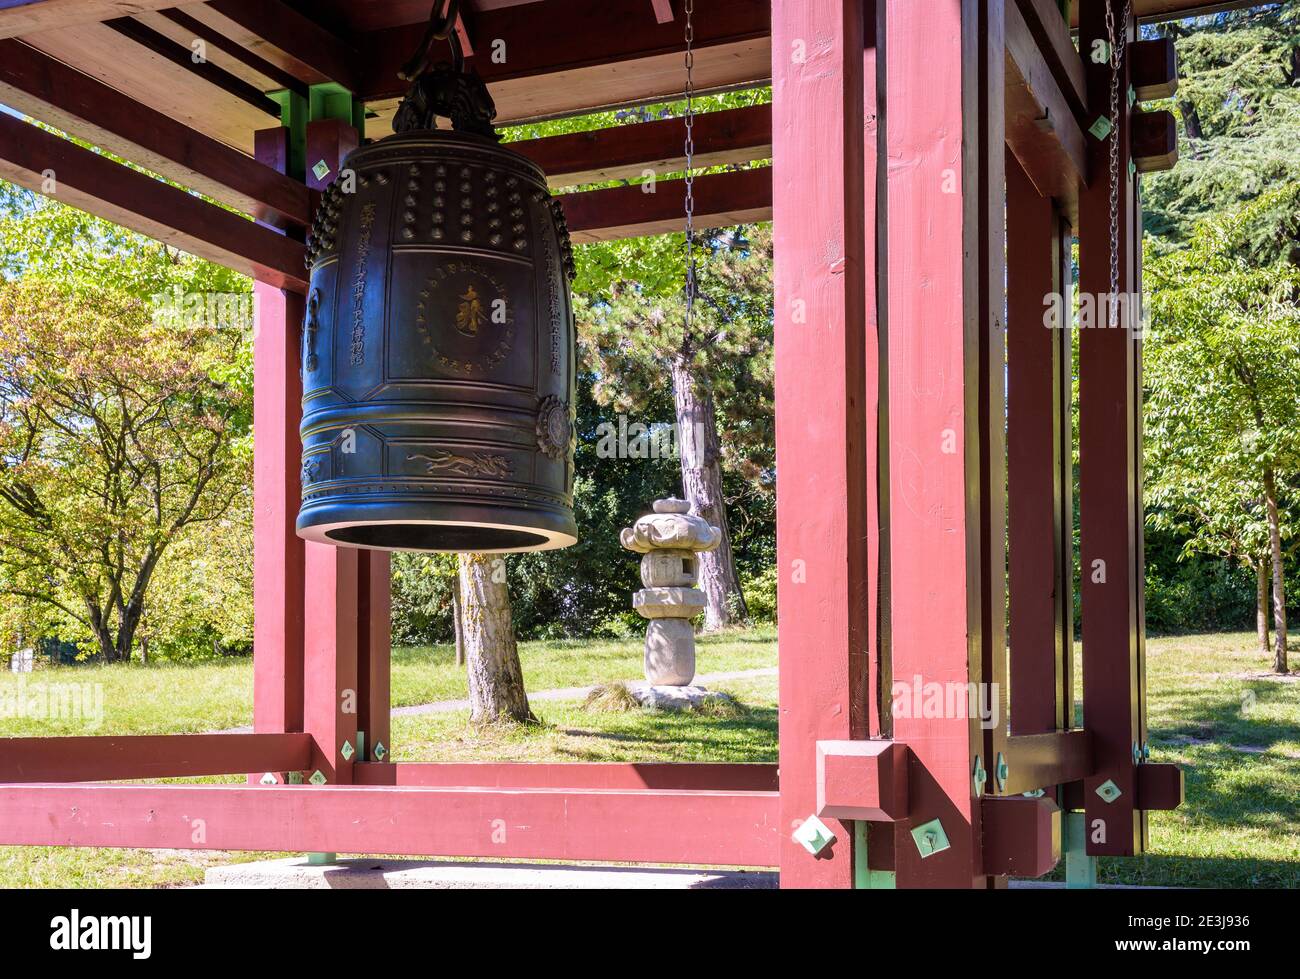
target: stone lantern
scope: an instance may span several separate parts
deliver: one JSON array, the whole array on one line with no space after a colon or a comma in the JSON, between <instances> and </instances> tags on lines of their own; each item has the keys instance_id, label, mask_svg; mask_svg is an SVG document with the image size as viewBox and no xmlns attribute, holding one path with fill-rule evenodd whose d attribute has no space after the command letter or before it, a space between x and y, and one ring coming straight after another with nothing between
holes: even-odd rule
<instances>
[{"instance_id":1,"label":"stone lantern","mask_svg":"<svg viewBox=\"0 0 1300 979\"><path fill-rule=\"evenodd\" d=\"M691 514L689 504L677 498L655 501L652 513L638 519L633 526L622 531L620 539L623 547L642 555L641 576L645 588L634 594L633 608L649 621L645 642L645 676L651 686L689 687L695 676L695 635L691 620L705 608L705 595L696 588L699 572L699 553L717 549L721 539L720 531L698 516Z\"/></svg>"}]
</instances>

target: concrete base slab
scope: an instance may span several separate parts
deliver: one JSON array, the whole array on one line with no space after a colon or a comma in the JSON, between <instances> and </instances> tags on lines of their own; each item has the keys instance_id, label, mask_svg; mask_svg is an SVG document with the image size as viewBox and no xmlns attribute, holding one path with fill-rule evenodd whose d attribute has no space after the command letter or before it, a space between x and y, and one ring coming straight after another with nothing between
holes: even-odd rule
<instances>
[{"instance_id":1,"label":"concrete base slab","mask_svg":"<svg viewBox=\"0 0 1300 979\"><path fill-rule=\"evenodd\" d=\"M311 865L305 857L211 867L205 873L205 887L212 889L658 889L773 889L779 879L775 872L719 871L625 867L373 859L351 858L324 865Z\"/></svg>"}]
</instances>

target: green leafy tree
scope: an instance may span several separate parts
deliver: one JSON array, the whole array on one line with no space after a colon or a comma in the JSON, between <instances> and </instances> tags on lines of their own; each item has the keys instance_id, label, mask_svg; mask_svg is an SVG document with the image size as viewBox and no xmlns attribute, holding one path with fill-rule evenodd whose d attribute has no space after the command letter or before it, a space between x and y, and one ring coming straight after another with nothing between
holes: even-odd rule
<instances>
[{"instance_id":1,"label":"green leafy tree","mask_svg":"<svg viewBox=\"0 0 1300 979\"><path fill-rule=\"evenodd\" d=\"M1187 241L1199 219L1254 199L1264 190L1300 177L1300 36L1300 2L1290 0L1156 25L1148 31L1174 37L1180 62L1180 89L1168 106L1180 119L1180 164L1172 171L1143 178L1143 192L1146 229L1155 236L1150 246L1159 252ZM1290 228L1291 247L1296 247L1297 216L1295 210L1274 217L1273 229L1283 220Z\"/></svg>"},{"instance_id":2,"label":"green leafy tree","mask_svg":"<svg viewBox=\"0 0 1300 979\"><path fill-rule=\"evenodd\" d=\"M1204 221L1185 248L1150 263L1146 269L1153 296L1153 328L1145 346L1148 495L1156 510L1155 522L1176 523L1188 534L1188 550L1208 552L1258 568L1266 560L1272 581L1275 671L1288 671L1284 560L1287 542L1295 533L1286 505L1288 488L1300 465L1300 269L1284 257L1264 266L1249 254L1257 227L1281 206L1291 207L1300 196L1300 183L1271 192L1233 214Z\"/></svg>"},{"instance_id":3,"label":"green leafy tree","mask_svg":"<svg viewBox=\"0 0 1300 979\"><path fill-rule=\"evenodd\" d=\"M205 328L178 329L158 324L148 303L112 290L58 287L37 277L0 285L0 583L12 595L55 608L93 640L97 652L108 662L129 660L159 564L180 535L198 526L223 519L241 498L251 470L247 422L251 408L244 390L219 378L227 372L245 338L235 331Z\"/></svg>"}]
</instances>

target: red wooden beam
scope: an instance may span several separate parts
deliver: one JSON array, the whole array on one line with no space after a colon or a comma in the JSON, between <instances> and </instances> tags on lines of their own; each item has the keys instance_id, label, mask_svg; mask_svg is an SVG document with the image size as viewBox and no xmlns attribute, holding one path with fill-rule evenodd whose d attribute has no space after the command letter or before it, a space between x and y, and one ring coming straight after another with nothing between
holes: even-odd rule
<instances>
[{"instance_id":1,"label":"red wooden beam","mask_svg":"<svg viewBox=\"0 0 1300 979\"><path fill-rule=\"evenodd\" d=\"M1184 772L1178 767L1171 764L1143 764L1138 766L1136 774L1138 807L1146 811L1166 811L1179 808L1183 804L1185 796Z\"/></svg>"},{"instance_id":2,"label":"red wooden beam","mask_svg":"<svg viewBox=\"0 0 1300 979\"><path fill-rule=\"evenodd\" d=\"M1078 119L1082 122L1087 113L1086 81L1082 57L1072 41L1069 29L1060 13L1057 0L1017 0L1020 12L1065 98Z\"/></svg>"},{"instance_id":3,"label":"red wooden beam","mask_svg":"<svg viewBox=\"0 0 1300 979\"><path fill-rule=\"evenodd\" d=\"M311 755L311 741L306 734L191 734L177 735L61 737L0 739L0 783L73 782L203 776L304 769Z\"/></svg>"},{"instance_id":4,"label":"red wooden beam","mask_svg":"<svg viewBox=\"0 0 1300 979\"><path fill-rule=\"evenodd\" d=\"M1015 734L1053 732L1073 725L1073 698L1069 674L1072 657L1072 510L1069 505L1072 474L1070 401L1072 292L1064 274L1069 268L1069 241L1063 237L1060 218L1052 200L1039 194L1013 153L1007 152L1007 442L1009 505L1010 730ZM1048 328L1045 297L1059 299L1060 318Z\"/></svg>"},{"instance_id":5,"label":"red wooden beam","mask_svg":"<svg viewBox=\"0 0 1300 979\"><path fill-rule=\"evenodd\" d=\"M230 147L144 105L21 42L0 40L0 102L98 147L260 219L276 223L289 222L304 226L310 222L307 190L301 183L270 169Z\"/></svg>"},{"instance_id":6,"label":"red wooden beam","mask_svg":"<svg viewBox=\"0 0 1300 979\"><path fill-rule=\"evenodd\" d=\"M987 797L982 800L982 856L984 872L991 875L1036 878L1048 873L1059 863L1061 852L1062 824L1061 811L1051 799L1044 797L1023 797L997 798Z\"/></svg>"},{"instance_id":7,"label":"red wooden beam","mask_svg":"<svg viewBox=\"0 0 1300 979\"><path fill-rule=\"evenodd\" d=\"M1057 198L1071 217L1077 217L1079 184L1087 182L1088 166L1084 138L1074 111L1049 67L1044 55L1014 0L1009 0L1000 7L1005 16L1005 134L1006 140L1040 194Z\"/></svg>"},{"instance_id":8,"label":"red wooden beam","mask_svg":"<svg viewBox=\"0 0 1300 979\"><path fill-rule=\"evenodd\" d=\"M30 786L0 786L0 844L404 854L769 867L777 863L779 831L776 793L366 787L354 786Z\"/></svg>"},{"instance_id":9,"label":"red wooden beam","mask_svg":"<svg viewBox=\"0 0 1300 979\"><path fill-rule=\"evenodd\" d=\"M1142 547L1140 347L1128 328L1110 329L1104 311L1080 335L1079 362L1080 514L1084 719L1093 740L1094 774L1084 783L1089 855L1128 856L1144 852L1146 820L1137 805L1135 747L1145 743L1142 593L1144 579ZM1080 289L1086 299L1109 301L1111 260L1109 139L1120 139L1118 259L1121 295L1137 292L1136 266L1140 243L1136 181L1130 176L1129 106L1121 98L1119 126L1106 141L1089 138L1093 182L1081 193L1079 235ZM1106 7L1122 22L1124 0L1078 0L1081 22L1080 49L1090 50L1094 41L1107 38ZM1108 106L1111 77L1109 65L1087 65L1090 105ZM1127 91L1132 62L1126 59L1119 91ZM1136 24L1119 24L1132 42L1136 35Z\"/></svg>"},{"instance_id":10,"label":"red wooden beam","mask_svg":"<svg viewBox=\"0 0 1300 979\"><path fill-rule=\"evenodd\" d=\"M907 817L910 756L905 745L895 741L851 741L819 742L817 746L817 814L823 818L891 822Z\"/></svg>"},{"instance_id":11,"label":"red wooden beam","mask_svg":"<svg viewBox=\"0 0 1300 979\"><path fill-rule=\"evenodd\" d=\"M1011 736L1004 741L1003 746L1008 768L1008 777L1002 794L1009 795L1051 788L1057 785L1076 781L1092 774L1093 768L1090 736L1086 730L1076 730Z\"/></svg>"},{"instance_id":12,"label":"red wooden beam","mask_svg":"<svg viewBox=\"0 0 1300 979\"><path fill-rule=\"evenodd\" d=\"M53 174L56 199L196 255L281 287L305 290L304 246L228 211L11 116L0 113L0 177L40 193L50 188L49 173Z\"/></svg>"},{"instance_id":13,"label":"red wooden beam","mask_svg":"<svg viewBox=\"0 0 1300 979\"><path fill-rule=\"evenodd\" d=\"M364 744L358 746L358 761L377 760L376 749L381 744L382 761L391 761L391 559L388 553L376 551L362 551L358 558L358 631L357 646L358 714L356 726L364 735ZM358 780L354 766L354 781Z\"/></svg>"},{"instance_id":14,"label":"red wooden beam","mask_svg":"<svg viewBox=\"0 0 1300 979\"><path fill-rule=\"evenodd\" d=\"M364 763L354 766L355 784L439 787L474 786L499 788L598 789L640 790L774 792L778 790L777 766L773 764L672 763L599 763L567 764L517 763L401 763L391 764Z\"/></svg>"},{"instance_id":15,"label":"red wooden beam","mask_svg":"<svg viewBox=\"0 0 1300 979\"><path fill-rule=\"evenodd\" d=\"M641 178L647 168L660 175L684 170L685 119L675 118L510 143L508 147L530 158L544 169L551 187L564 187L616 179ZM695 167L702 168L771 158L771 105L762 105L701 114L694 118Z\"/></svg>"},{"instance_id":16,"label":"red wooden beam","mask_svg":"<svg viewBox=\"0 0 1300 979\"><path fill-rule=\"evenodd\" d=\"M891 654L894 677L959 688L982 681L982 566L981 560L979 343L990 328L980 315L1001 214L993 224L982 221L994 186L984 167L992 158L990 137L981 138L982 115L1002 103L1002 87L980 79L981 69L998 71L995 42L976 20L983 3L888 0L886 10L886 123L888 146L888 296ZM990 772L979 716L928 717L917 709L893 712L893 738L907 744L913 756L909 819L896 825L894 845L898 887L985 886L978 856L980 809L973 778L976 755ZM938 819L951 846L939 852L924 852L910 832Z\"/></svg>"},{"instance_id":17,"label":"red wooden beam","mask_svg":"<svg viewBox=\"0 0 1300 979\"><path fill-rule=\"evenodd\" d=\"M303 731L303 662L305 579L304 542L296 536L295 523L301 496L301 326L305 311L303 295L286 292L264 282L254 283L255 312L254 369L254 427L257 434L254 456L254 725L257 731ZM256 150L259 162L282 173L288 168L290 130L280 127L256 133Z\"/></svg>"},{"instance_id":18,"label":"red wooden beam","mask_svg":"<svg viewBox=\"0 0 1300 979\"><path fill-rule=\"evenodd\" d=\"M1177 51L1173 39L1166 37L1140 41L1132 45L1129 56L1133 59L1132 71L1134 88L1139 101L1148 101L1172 98L1177 92L1179 85Z\"/></svg>"},{"instance_id":19,"label":"red wooden beam","mask_svg":"<svg viewBox=\"0 0 1300 979\"><path fill-rule=\"evenodd\" d=\"M1173 114L1165 110L1148 112L1135 112L1132 117L1132 151L1138 173L1162 172L1172 169L1179 159L1177 125Z\"/></svg>"},{"instance_id":20,"label":"red wooden beam","mask_svg":"<svg viewBox=\"0 0 1300 979\"><path fill-rule=\"evenodd\" d=\"M653 10L657 23L663 24L671 22L674 16L671 4L671 0L651 0Z\"/></svg>"},{"instance_id":21,"label":"red wooden beam","mask_svg":"<svg viewBox=\"0 0 1300 979\"><path fill-rule=\"evenodd\" d=\"M646 236L681 231L684 227L684 181L658 181L653 194L636 185L561 195L567 222L575 243L581 243ZM697 227L717 227L771 220L772 214L772 170L766 166L746 170L705 175L695 179L695 223Z\"/></svg>"},{"instance_id":22,"label":"red wooden beam","mask_svg":"<svg viewBox=\"0 0 1300 979\"><path fill-rule=\"evenodd\" d=\"M9 0L0 6L0 39L31 33L41 32L88 23L92 23L139 12L175 6L176 0Z\"/></svg>"},{"instance_id":23,"label":"red wooden beam","mask_svg":"<svg viewBox=\"0 0 1300 979\"><path fill-rule=\"evenodd\" d=\"M875 101L874 3L843 4L837 0L776 0L772 5L773 142L773 209L775 236L776 404L780 661L781 886L850 888L854 880L855 828L835 820L828 821L836 840L813 857L790 832L818 812L817 742L866 739L871 734L868 594L871 590L868 538L875 533L868 500L876 494L875 457L867 453L878 400L874 303L875 137L864 121ZM791 57L801 43L806 57Z\"/></svg>"},{"instance_id":24,"label":"red wooden beam","mask_svg":"<svg viewBox=\"0 0 1300 979\"><path fill-rule=\"evenodd\" d=\"M352 91L357 89L358 54L351 44L280 0L214 0L209 3L187 7L185 12L203 24L242 46L306 84L319 84L333 81ZM398 54L399 62L409 57L415 41L410 48Z\"/></svg>"}]
</instances>

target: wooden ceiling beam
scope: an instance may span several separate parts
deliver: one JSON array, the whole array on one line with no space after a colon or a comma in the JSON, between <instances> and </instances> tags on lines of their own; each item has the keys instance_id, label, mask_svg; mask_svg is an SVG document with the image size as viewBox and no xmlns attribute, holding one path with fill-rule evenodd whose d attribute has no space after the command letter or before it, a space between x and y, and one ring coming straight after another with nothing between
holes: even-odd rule
<instances>
[{"instance_id":1,"label":"wooden ceiling beam","mask_svg":"<svg viewBox=\"0 0 1300 979\"><path fill-rule=\"evenodd\" d=\"M253 133L279 121L270 117L267 112L231 94L193 72L181 69L162 55L118 33L105 24L95 23L24 36L21 40L54 59L71 66L141 104L248 154L253 150Z\"/></svg>"},{"instance_id":2,"label":"wooden ceiling beam","mask_svg":"<svg viewBox=\"0 0 1300 979\"><path fill-rule=\"evenodd\" d=\"M619 179L640 178L648 168L658 176L684 170L685 119L674 118L505 144L533 160L546 172L549 184L555 188ZM695 166L702 168L771 158L771 108L770 104L700 114L694 118Z\"/></svg>"},{"instance_id":3,"label":"wooden ceiling beam","mask_svg":"<svg viewBox=\"0 0 1300 979\"><path fill-rule=\"evenodd\" d=\"M271 224L310 224L309 194L305 185L263 165L232 148L113 89L14 39L0 40L0 102L158 174Z\"/></svg>"},{"instance_id":4,"label":"wooden ceiling beam","mask_svg":"<svg viewBox=\"0 0 1300 979\"><path fill-rule=\"evenodd\" d=\"M577 244L648 236L682 231L685 223L685 181L659 181L655 193L646 193L637 185L560 195L573 242ZM721 227L772 220L772 175L769 166L747 170L725 172L697 177L694 183L696 228Z\"/></svg>"},{"instance_id":5,"label":"wooden ceiling beam","mask_svg":"<svg viewBox=\"0 0 1300 979\"><path fill-rule=\"evenodd\" d=\"M1088 182L1087 151L1082 131L1073 110L1046 61L1044 54L1015 2L1004 4L1005 45L1005 136L1007 144L1040 194L1059 200L1072 221L1077 221L1079 187Z\"/></svg>"},{"instance_id":6,"label":"wooden ceiling beam","mask_svg":"<svg viewBox=\"0 0 1300 979\"><path fill-rule=\"evenodd\" d=\"M0 38L5 38L101 21L133 14L175 6L176 0L7 0L0 8Z\"/></svg>"},{"instance_id":7,"label":"wooden ceiling beam","mask_svg":"<svg viewBox=\"0 0 1300 979\"><path fill-rule=\"evenodd\" d=\"M280 118L280 107L260 90L228 72L210 60L196 59L192 48L180 44L168 36L130 17L105 20L104 25L151 51L185 71L191 72L218 88L260 110L276 121Z\"/></svg>"},{"instance_id":8,"label":"wooden ceiling beam","mask_svg":"<svg viewBox=\"0 0 1300 979\"><path fill-rule=\"evenodd\" d=\"M476 12L473 19L473 56L470 63L492 88L500 124L553 117L617 105L682 96L685 82L683 33L679 22L657 23L650 4L637 4L632 15L625 6L601 0L550 0L546 3ZM770 5L754 0L715 0L708 18L700 18L695 37L695 72L698 90L761 85L770 75ZM400 97L408 86L396 73L420 43L425 29L423 22L361 34L356 44L362 56L358 95L368 101L380 102Z\"/></svg>"},{"instance_id":9,"label":"wooden ceiling beam","mask_svg":"<svg viewBox=\"0 0 1300 979\"><path fill-rule=\"evenodd\" d=\"M185 13L307 85L336 82L352 91L356 91L359 56L350 44L320 24L279 0L214 0L208 4L187 7Z\"/></svg>"},{"instance_id":10,"label":"wooden ceiling beam","mask_svg":"<svg viewBox=\"0 0 1300 979\"><path fill-rule=\"evenodd\" d=\"M57 200L185 251L285 289L305 293L307 284L304 266L305 245L245 218L10 115L0 114L0 177L37 192L46 192L49 175L53 175Z\"/></svg>"}]
</instances>

